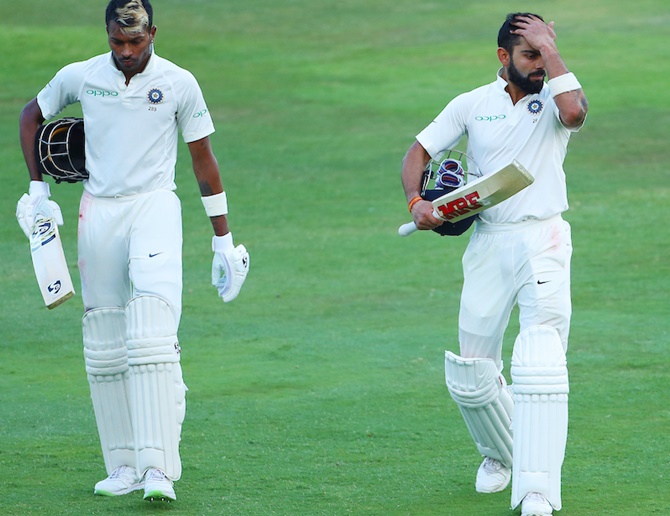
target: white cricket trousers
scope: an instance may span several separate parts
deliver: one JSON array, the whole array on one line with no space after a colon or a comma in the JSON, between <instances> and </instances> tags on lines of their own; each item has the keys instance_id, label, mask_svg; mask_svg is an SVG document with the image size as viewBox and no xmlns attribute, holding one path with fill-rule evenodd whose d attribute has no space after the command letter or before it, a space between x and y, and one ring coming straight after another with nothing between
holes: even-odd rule
<instances>
[{"instance_id":1,"label":"white cricket trousers","mask_svg":"<svg viewBox=\"0 0 670 516\"><path fill-rule=\"evenodd\" d=\"M503 338L513 307L518 303L519 311L520 332L533 325L550 325L558 330L564 350L567 350L571 311L570 286L570 263L572 251L570 225L558 215L547 220L533 220L515 224L489 224L478 221L463 257L464 282L459 315L459 339L461 355L466 358L491 358L502 371L501 357Z\"/></svg>"},{"instance_id":2,"label":"white cricket trousers","mask_svg":"<svg viewBox=\"0 0 670 516\"><path fill-rule=\"evenodd\" d=\"M83 302L86 310L103 307L125 307L130 299L142 295L156 296L166 301L172 308L178 324L181 313L182 281L182 226L180 201L174 192L167 190L160 190L143 194L111 198L93 196L85 191L80 202L78 244L79 248L78 263L81 277Z\"/></svg>"}]
</instances>

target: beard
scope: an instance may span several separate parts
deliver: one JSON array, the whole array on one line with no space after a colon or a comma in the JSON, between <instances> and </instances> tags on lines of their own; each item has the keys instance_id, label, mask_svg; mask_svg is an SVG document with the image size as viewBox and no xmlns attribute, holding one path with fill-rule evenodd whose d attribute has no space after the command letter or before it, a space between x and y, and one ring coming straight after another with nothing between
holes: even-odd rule
<instances>
[{"instance_id":1,"label":"beard","mask_svg":"<svg viewBox=\"0 0 670 516\"><path fill-rule=\"evenodd\" d=\"M508 80L524 92L528 94L538 94L542 89L544 84L544 80L536 80L539 78L543 79L546 74L544 70L530 74L526 76L519 72L510 55L510 63L507 72L507 76Z\"/></svg>"}]
</instances>

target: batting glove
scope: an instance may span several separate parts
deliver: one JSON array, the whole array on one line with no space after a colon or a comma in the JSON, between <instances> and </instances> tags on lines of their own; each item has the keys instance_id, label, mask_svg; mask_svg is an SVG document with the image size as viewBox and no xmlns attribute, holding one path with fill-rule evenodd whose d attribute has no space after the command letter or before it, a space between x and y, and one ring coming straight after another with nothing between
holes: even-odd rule
<instances>
[{"instance_id":1,"label":"batting glove","mask_svg":"<svg viewBox=\"0 0 670 516\"><path fill-rule=\"evenodd\" d=\"M249 254L243 244L234 247L232 234L229 233L223 236L214 236L212 240L212 248L214 255L212 266L212 285L216 287L220 296L224 302L229 302L235 299L239 293L249 271Z\"/></svg>"},{"instance_id":2,"label":"batting glove","mask_svg":"<svg viewBox=\"0 0 670 516\"><path fill-rule=\"evenodd\" d=\"M29 194L23 194L17 204L16 214L17 220L21 228L27 237L30 238L34 227L35 222L38 216L54 219L58 225L63 225L63 219L61 210L59 206L56 202L49 199L50 195L49 185L42 181L30 181Z\"/></svg>"}]
</instances>

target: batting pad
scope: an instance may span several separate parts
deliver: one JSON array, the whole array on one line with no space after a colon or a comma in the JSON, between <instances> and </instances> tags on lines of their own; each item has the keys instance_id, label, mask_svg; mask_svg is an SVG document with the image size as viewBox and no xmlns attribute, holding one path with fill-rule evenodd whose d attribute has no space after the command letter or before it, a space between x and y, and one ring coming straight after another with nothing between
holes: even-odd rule
<instances>
[{"instance_id":1,"label":"batting pad","mask_svg":"<svg viewBox=\"0 0 670 516\"><path fill-rule=\"evenodd\" d=\"M177 323L171 307L159 297L141 296L131 300L126 307L128 360L129 365L133 424L137 455L137 468L140 476L149 468L159 468L172 480L178 480L181 475L181 462L179 452L179 444L182 424L185 414L185 399L186 387L183 382L180 361L180 351L177 338Z\"/></svg>"},{"instance_id":2,"label":"batting pad","mask_svg":"<svg viewBox=\"0 0 670 516\"><path fill-rule=\"evenodd\" d=\"M514 431L514 456L512 486L512 508L516 508L528 493L537 492L546 497L555 510L561 510L561 471L567 439L569 385L566 358L558 331L551 326L537 325L528 328L519 334L514 345L511 367L515 408Z\"/></svg>"},{"instance_id":3,"label":"batting pad","mask_svg":"<svg viewBox=\"0 0 670 516\"><path fill-rule=\"evenodd\" d=\"M469 431L481 455L497 459L508 467L512 466L512 447L513 443L511 422L514 406L512 399L507 389L505 380L499 372L493 360L487 359L466 359L447 351L445 355L445 374L447 387L453 399L459 407Z\"/></svg>"},{"instance_id":4,"label":"batting pad","mask_svg":"<svg viewBox=\"0 0 670 516\"><path fill-rule=\"evenodd\" d=\"M128 363L125 342L125 314L122 308L99 308L87 311L82 320L85 364L96 421L106 469L109 476L115 468L124 465L135 466L135 450L130 408Z\"/></svg>"}]
</instances>

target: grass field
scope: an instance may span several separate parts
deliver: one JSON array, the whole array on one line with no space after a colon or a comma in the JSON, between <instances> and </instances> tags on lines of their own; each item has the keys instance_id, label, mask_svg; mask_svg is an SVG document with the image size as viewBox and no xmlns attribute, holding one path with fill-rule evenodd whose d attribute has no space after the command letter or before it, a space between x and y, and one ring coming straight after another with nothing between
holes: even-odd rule
<instances>
[{"instance_id":1,"label":"grass field","mask_svg":"<svg viewBox=\"0 0 670 516\"><path fill-rule=\"evenodd\" d=\"M44 309L33 275L27 243L14 218L15 204L29 184L18 144L18 113L62 65L107 51L103 2L27 0L4 7L0 25L2 87L0 91L1 275L0 322L0 515L147 513L257 515L509 515L509 492L479 496L472 487L479 458L443 380L443 349L457 350L457 311L461 280L460 259L468 237L442 239L430 233L399 239L395 229L408 218L399 178L400 160L413 138L455 94L493 80L496 69L495 36L506 12L529 9L527 2L395 0L238 0L155 0L156 52L191 70L199 80L218 128L212 139L229 195L233 233L251 252L251 272L238 300L223 306L209 282L211 228L201 206L186 149L182 144L176 179L184 211L185 308L180 331L185 379L190 389L182 442L183 478L176 486L178 501L169 505L147 504L138 493L115 499L93 497L91 488L105 475L83 365L80 322L83 308L80 295L53 311ZM555 22L561 54L582 82L591 105L586 127L572 139L566 165L572 209L565 215L573 226L573 322L568 360L571 378L570 431L563 477L563 516L670 514L668 325L670 185L668 181L670 100L666 92L670 6L663 0L539 1L530 8ZM61 231L76 285L76 219L81 185L51 185L67 221ZM517 328L513 322L505 339L507 363Z\"/></svg>"}]
</instances>

